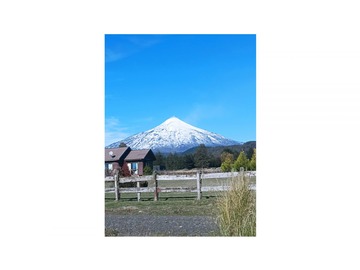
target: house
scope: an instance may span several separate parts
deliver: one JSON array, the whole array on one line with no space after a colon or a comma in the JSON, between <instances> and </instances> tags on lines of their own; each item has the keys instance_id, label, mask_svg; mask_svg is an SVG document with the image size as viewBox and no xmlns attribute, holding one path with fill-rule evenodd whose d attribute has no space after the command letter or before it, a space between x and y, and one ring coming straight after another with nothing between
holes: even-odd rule
<instances>
[{"instance_id":1,"label":"house","mask_svg":"<svg viewBox=\"0 0 360 270\"><path fill-rule=\"evenodd\" d=\"M156 159L154 154L151 149L141 150L133 150L129 147L120 147L118 148L105 148L105 174L108 175L112 174L116 170L120 170L123 176L138 175L140 176L143 175L145 166L149 166L152 168L154 159Z\"/></svg>"},{"instance_id":2,"label":"house","mask_svg":"<svg viewBox=\"0 0 360 270\"><path fill-rule=\"evenodd\" d=\"M148 150L131 150L129 154L126 156L125 161L128 165L129 171L130 169L131 174L142 175L143 175L144 169L147 165L151 168L153 167L153 161L156 159L154 154L151 149L146 149Z\"/></svg>"},{"instance_id":3,"label":"house","mask_svg":"<svg viewBox=\"0 0 360 270\"><path fill-rule=\"evenodd\" d=\"M114 171L118 169L122 171L127 171L128 167L126 163L124 161L126 156L130 153L131 149L130 147L121 147L119 148L105 148L105 175L109 175Z\"/></svg>"}]
</instances>

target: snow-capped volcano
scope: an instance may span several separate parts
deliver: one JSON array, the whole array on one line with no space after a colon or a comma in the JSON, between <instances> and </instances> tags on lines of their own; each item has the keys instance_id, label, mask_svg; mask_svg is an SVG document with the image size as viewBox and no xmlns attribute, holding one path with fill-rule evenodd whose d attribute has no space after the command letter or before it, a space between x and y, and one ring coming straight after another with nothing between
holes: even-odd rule
<instances>
[{"instance_id":1,"label":"snow-capped volcano","mask_svg":"<svg viewBox=\"0 0 360 270\"><path fill-rule=\"evenodd\" d=\"M226 138L218 134L198 128L186 123L175 117L171 117L157 127L144 132L139 133L122 140L109 145L105 148L117 148L122 141L133 149L152 149L153 151L170 152L181 152L204 143L207 146L216 146L237 145L242 143Z\"/></svg>"}]
</instances>

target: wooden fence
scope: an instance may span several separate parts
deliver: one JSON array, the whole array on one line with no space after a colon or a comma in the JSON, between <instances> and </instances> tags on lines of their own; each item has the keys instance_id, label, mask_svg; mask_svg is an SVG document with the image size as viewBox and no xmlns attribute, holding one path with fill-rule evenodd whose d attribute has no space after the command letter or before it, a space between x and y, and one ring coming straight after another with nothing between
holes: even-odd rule
<instances>
[{"instance_id":1,"label":"wooden fence","mask_svg":"<svg viewBox=\"0 0 360 270\"><path fill-rule=\"evenodd\" d=\"M105 182L114 182L114 188L105 188L105 193L115 193L115 200L119 200L122 193L137 193L137 200L140 201L141 193L148 192L154 192L154 201L158 200L159 193L176 192L197 192L197 199L200 200L202 196L202 192L217 191L227 191L230 187L225 185L219 186L203 186L202 183L204 179L229 179L237 177L241 180L246 176L250 177L256 174L253 172L245 172L241 169L240 172L216 173L202 173L199 171L195 174L177 174L169 175L171 174L164 175L154 172L153 175L121 178L118 175L105 177ZM158 187L158 181L177 181L179 180L187 180L192 181L196 180L196 188L186 187ZM154 187L140 187L140 182L148 182L150 181L154 181ZM120 183L136 183L136 187L128 188L120 187ZM255 185L249 188L255 189Z\"/></svg>"}]
</instances>

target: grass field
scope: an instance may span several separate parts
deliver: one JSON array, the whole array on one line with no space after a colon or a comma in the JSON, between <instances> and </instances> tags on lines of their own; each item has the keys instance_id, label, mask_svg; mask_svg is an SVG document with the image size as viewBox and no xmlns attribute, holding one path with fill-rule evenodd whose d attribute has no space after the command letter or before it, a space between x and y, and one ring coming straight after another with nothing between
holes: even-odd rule
<instances>
[{"instance_id":1,"label":"grass field","mask_svg":"<svg viewBox=\"0 0 360 270\"><path fill-rule=\"evenodd\" d=\"M194 180L181 180L171 181L161 180L163 181L158 181L158 187L183 187L196 188L196 181ZM232 180L231 178L227 179L206 179L202 180L202 185L203 187L214 186L229 186ZM105 182L105 188L111 188L115 187L113 182ZM248 179L250 184L256 184L256 177L252 177ZM155 185L154 181L148 181L148 187L154 187Z\"/></svg>"},{"instance_id":2,"label":"grass field","mask_svg":"<svg viewBox=\"0 0 360 270\"><path fill-rule=\"evenodd\" d=\"M162 215L178 215L211 216L215 217L219 214L216 205L218 197L224 192L202 192L202 200L196 200L197 196L197 192L185 192L177 193L173 193L159 193L158 201L154 202L154 193L141 193L141 200L137 201L137 193L122 193L119 201L114 201L115 197L114 193L105 193L105 211L108 212L122 214L139 214ZM159 187L187 187L196 188L196 181L184 180L179 180L177 181L159 181ZM231 179L204 179L202 183L205 186L226 186L230 184ZM250 182L254 184L256 183L256 177L251 177ZM149 187L154 187L154 181L149 181ZM111 187L111 183L106 183L106 187Z\"/></svg>"},{"instance_id":3,"label":"grass field","mask_svg":"<svg viewBox=\"0 0 360 270\"><path fill-rule=\"evenodd\" d=\"M190 215L197 216L216 216L216 209L215 205L218 193L203 193L203 198L200 200L196 200L197 193L167 193L159 194L159 200L155 202L153 199L153 193L142 193L141 197L141 201L137 201L136 194L128 193L123 195L119 201L114 201L113 194L108 194L108 198L105 199L105 211L108 212L122 214L138 214L161 215L182 215L186 216Z\"/></svg>"}]
</instances>

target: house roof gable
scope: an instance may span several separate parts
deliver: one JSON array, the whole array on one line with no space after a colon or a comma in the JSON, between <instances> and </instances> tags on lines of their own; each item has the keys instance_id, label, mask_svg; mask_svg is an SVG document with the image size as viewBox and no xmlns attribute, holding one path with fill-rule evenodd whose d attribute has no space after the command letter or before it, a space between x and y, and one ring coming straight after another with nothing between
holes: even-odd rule
<instances>
[{"instance_id":1,"label":"house roof gable","mask_svg":"<svg viewBox=\"0 0 360 270\"><path fill-rule=\"evenodd\" d=\"M131 150L130 152L125 159L125 161L132 161L148 159L155 160L155 156L152 151L151 149L146 149L144 150Z\"/></svg>"},{"instance_id":2,"label":"house roof gable","mask_svg":"<svg viewBox=\"0 0 360 270\"><path fill-rule=\"evenodd\" d=\"M105 162L115 162L125 158L127 154L131 151L130 147L122 147L118 148L105 148Z\"/></svg>"}]
</instances>

